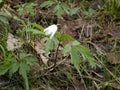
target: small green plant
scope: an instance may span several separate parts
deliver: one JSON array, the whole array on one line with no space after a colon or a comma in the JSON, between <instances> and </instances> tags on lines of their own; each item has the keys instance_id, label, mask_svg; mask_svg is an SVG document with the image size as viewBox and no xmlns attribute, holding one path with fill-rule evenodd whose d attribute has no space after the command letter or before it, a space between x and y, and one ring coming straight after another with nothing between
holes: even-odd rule
<instances>
[{"instance_id":1,"label":"small green plant","mask_svg":"<svg viewBox=\"0 0 120 90\"><path fill-rule=\"evenodd\" d=\"M84 14L87 16L85 17L91 17L96 14L96 10L95 10L91 8L89 8L87 12L86 10Z\"/></svg>"},{"instance_id":2,"label":"small green plant","mask_svg":"<svg viewBox=\"0 0 120 90\"><path fill-rule=\"evenodd\" d=\"M65 13L66 13L71 16L75 14L76 14L79 9L78 7L72 8L71 8L65 3L58 0L50 0L43 2L40 6L41 8L45 7L54 6L53 10L53 14L54 13L59 17L60 17Z\"/></svg>"},{"instance_id":3,"label":"small green plant","mask_svg":"<svg viewBox=\"0 0 120 90\"><path fill-rule=\"evenodd\" d=\"M21 15L26 12L32 15L33 17L35 13L34 11L34 7L37 5L33 3L26 3L24 4L23 4L15 6L15 9L16 7L19 13L19 15Z\"/></svg>"},{"instance_id":4,"label":"small green plant","mask_svg":"<svg viewBox=\"0 0 120 90\"><path fill-rule=\"evenodd\" d=\"M14 74L18 72L20 76L21 75L23 77L25 84L25 90L29 90L28 78L27 75L30 70L31 66L38 63L35 63L38 61L34 58L33 57L31 54L20 53L17 57L16 59L12 54L7 55L9 56L7 57L6 58L3 62L0 62L0 67L1 71L0 69L0 75L5 75L3 74L9 73L9 76L12 77L13 75Z\"/></svg>"},{"instance_id":5,"label":"small green plant","mask_svg":"<svg viewBox=\"0 0 120 90\"><path fill-rule=\"evenodd\" d=\"M70 36L65 34L61 35L59 32L59 34L57 33L55 38L51 39L49 39L46 43L46 49L47 53L51 51L52 49L56 47L56 48L59 47L59 42L62 41L60 42L64 43L68 40L72 41L71 42L71 44L66 44L63 48L62 52L61 53L63 56L65 53L69 53L71 57L71 61L73 65L74 65L76 69L79 69L80 63L81 62L83 61L81 60L87 61L92 68L96 68L97 64L94 59L93 54L89 51L90 50L85 47L81 45L80 44L79 42L74 39L74 38ZM87 64L86 65L87 67Z\"/></svg>"}]
</instances>

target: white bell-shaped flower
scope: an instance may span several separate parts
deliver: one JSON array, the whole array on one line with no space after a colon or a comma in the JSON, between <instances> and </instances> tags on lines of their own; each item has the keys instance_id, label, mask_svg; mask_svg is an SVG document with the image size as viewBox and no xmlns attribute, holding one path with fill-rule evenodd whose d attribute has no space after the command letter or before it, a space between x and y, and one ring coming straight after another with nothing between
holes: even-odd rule
<instances>
[{"instance_id":1,"label":"white bell-shaped flower","mask_svg":"<svg viewBox=\"0 0 120 90\"><path fill-rule=\"evenodd\" d=\"M58 28L57 25L54 24L44 29L44 31L46 35L50 35L50 39L52 39L52 38L55 34Z\"/></svg>"}]
</instances>

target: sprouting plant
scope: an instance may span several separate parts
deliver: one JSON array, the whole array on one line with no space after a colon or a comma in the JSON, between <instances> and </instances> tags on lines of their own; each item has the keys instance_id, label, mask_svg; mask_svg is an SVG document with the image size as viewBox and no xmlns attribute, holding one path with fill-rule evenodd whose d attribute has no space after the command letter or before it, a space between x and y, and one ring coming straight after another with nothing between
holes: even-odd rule
<instances>
[{"instance_id":1,"label":"sprouting plant","mask_svg":"<svg viewBox=\"0 0 120 90\"><path fill-rule=\"evenodd\" d=\"M27 75L30 70L31 66L38 63L35 63L38 61L34 58L33 57L31 54L20 53L17 57L16 59L12 54L9 54L4 61L0 62L0 67L1 71L0 69L0 75L4 75L5 73L9 73L9 76L12 77L14 73L15 74L17 72L23 77L25 84L25 90L29 90L28 78Z\"/></svg>"},{"instance_id":2,"label":"sprouting plant","mask_svg":"<svg viewBox=\"0 0 120 90\"><path fill-rule=\"evenodd\" d=\"M85 13L86 17L91 17L96 14L96 10L95 10L91 8L89 8L87 12L86 10Z\"/></svg>"},{"instance_id":3,"label":"sprouting plant","mask_svg":"<svg viewBox=\"0 0 120 90\"><path fill-rule=\"evenodd\" d=\"M96 68L97 64L94 59L94 58L93 54L89 51L89 49L81 45L79 45L81 44L72 37L66 34L60 35L62 34L58 33L57 32L56 37L53 38L48 40L46 43L46 50L47 54L49 52L54 48L58 48L59 46L59 42L65 43L68 39L69 40L71 41L71 45L70 43L65 45L63 48L62 52L61 52L63 56L65 53L69 53L71 57L71 61L73 65L74 65L76 69L79 69L80 63L81 62L83 61L81 60L86 61L87 61L92 68ZM57 58L56 56L55 58ZM86 65L87 67L87 64Z\"/></svg>"},{"instance_id":4,"label":"sprouting plant","mask_svg":"<svg viewBox=\"0 0 120 90\"><path fill-rule=\"evenodd\" d=\"M53 14L54 13L59 17L63 16L61 15L65 13L66 13L71 16L75 14L76 14L79 9L78 7L72 8L68 7L70 6L65 3L58 0L48 0L44 2L40 5L41 8L45 7L54 6L53 10Z\"/></svg>"},{"instance_id":5,"label":"sprouting plant","mask_svg":"<svg viewBox=\"0 0 120 90\"><path fill-rule=\"evenodd\" d=\"M14 7L17 8L20 15L21 15L25 12L26 12L32 15L33 17L35 13L34 11L34 7L37 5L33 3L24 3L26 4L21 4Z\"/></svg>"}]
</instances>

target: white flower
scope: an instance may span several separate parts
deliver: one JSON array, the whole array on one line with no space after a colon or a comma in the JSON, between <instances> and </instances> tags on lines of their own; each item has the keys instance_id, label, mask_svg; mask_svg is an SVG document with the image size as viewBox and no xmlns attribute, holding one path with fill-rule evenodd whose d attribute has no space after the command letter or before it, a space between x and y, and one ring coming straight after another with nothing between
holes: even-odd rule
<instances>
[{"instance_id":1,"label":"white flower","mask_svg":"<svg viewBox=\"0 0 120 90\"><path fill-rule=\"evenodd\" d=\"M55 34L58 28L57 25L54 24L44 29L44 31L46 35L50 35L50 39L52 39L52 38Z\"/></svg>"}]
</instances>

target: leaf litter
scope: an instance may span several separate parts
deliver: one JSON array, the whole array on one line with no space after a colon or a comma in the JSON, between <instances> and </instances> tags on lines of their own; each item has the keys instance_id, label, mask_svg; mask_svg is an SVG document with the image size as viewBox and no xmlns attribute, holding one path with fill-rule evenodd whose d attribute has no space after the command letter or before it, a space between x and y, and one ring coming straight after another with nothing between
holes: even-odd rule
<instances>
[{"instance_id":1,"label":"leaf litter","mask_svg":"<svg viewBox=\"0 0 120 90\"><path fill-rule=\"evenodd\" d=\"M22 39L18 37L13 35L14 34L8 33L7 46L7 50L9 51L13 51L20 48L24 43L23 40L20 40Z\"/></svg>"}]
</instances>

